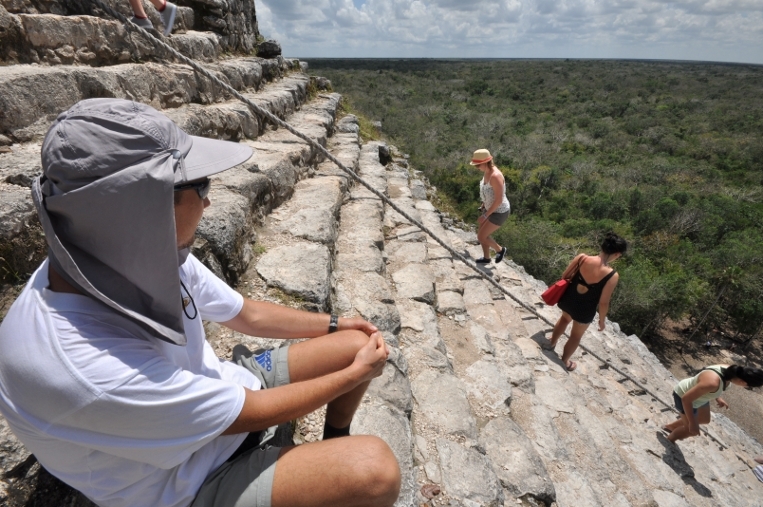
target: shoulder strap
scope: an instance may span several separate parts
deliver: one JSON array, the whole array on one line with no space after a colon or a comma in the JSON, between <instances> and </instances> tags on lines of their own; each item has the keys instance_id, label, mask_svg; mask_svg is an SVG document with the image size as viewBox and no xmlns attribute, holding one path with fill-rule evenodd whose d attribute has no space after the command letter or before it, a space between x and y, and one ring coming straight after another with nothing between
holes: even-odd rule
<instances>
[{"instance_id":1,"label":"shoulder strap","mask_svg":"<svg viewBox=\"0 0 763 507\"><path fill-rule=\"evenodd\" d=\"M721 383L721 388L724 392L728 384L724 379L724 374L725 372L723 367L720 366L719 365L717 371L714 366L709 366L703 368L697 375L701 374L704 371L711 371L715 373L720 377Z\"/></svg>"}]
</instances>

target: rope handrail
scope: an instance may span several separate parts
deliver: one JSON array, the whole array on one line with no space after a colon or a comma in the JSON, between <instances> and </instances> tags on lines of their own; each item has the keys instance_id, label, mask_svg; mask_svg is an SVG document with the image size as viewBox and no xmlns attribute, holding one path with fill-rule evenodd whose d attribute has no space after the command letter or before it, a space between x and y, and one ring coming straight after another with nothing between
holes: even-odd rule
<instances>
[{"instance_id":1,"label":"rope handrail","mask_svg":"<svg viewBox=\"0 0 763 507\"><path fill-rule=\"evenodd\" d=\"M350 176L411 223L424 232L452 255L474 271L481 277L528 311L540 320L553 327L553 323L537 312L535 308L517 298L490 276L459 252L454 249L423 224L412 217L381 192L374 188L351 169L347 167L318 142L298 131L288 123L250 100L230 85L220 79L195 61L185 56L145 29L134 24L123 15L100 0L90 0L106 13L124 24L127 29L140 33L155 45L170 53L177 59L217 84L233 96L246 104L254 113L283 128L304 141L334 163L337 167ZM627 373L614 366L611 361L601 357L585 345L579 344L580 348L634 384L657 401L675 413L679 413L675 407L660 398ZM716 438L705 429L700 429L723 448L727 447L725 443ZM565 331L564 336L570 338Z\"/></svg>"}]
</instances>

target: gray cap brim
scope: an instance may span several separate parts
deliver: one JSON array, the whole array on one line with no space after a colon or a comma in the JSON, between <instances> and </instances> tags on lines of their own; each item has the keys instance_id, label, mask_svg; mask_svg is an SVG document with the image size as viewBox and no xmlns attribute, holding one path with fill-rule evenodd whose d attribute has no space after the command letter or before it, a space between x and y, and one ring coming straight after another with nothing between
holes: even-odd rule
<instances>
[{"instance_id":1,"label":"gray cap brim","mask_svg":"<svg viewBox=\"0 0 763 507\"><path fill-rule=\"evenodd\" d=\"M185 158L185 179L181 171L177 171L175 175L175 184L208 177L236 166L248 160L253 155L253 149L245 144L235 142L218 140L195 136L190 136L194 143Z\"/></svg>"}]
</instances>

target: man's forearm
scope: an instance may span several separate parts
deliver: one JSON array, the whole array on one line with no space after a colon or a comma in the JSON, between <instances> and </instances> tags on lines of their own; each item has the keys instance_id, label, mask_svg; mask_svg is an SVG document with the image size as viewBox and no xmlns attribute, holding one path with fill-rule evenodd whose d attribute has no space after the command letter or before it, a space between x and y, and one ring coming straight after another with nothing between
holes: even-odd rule
<instances>
[{"instance_id":1,"label":"man's forearm","mask_svg":"<svg viewBox=\"0 0 763 507\"><path fill-rule=\"evenodd\" d=\"M226 435L257 431L295 419L314 411L354 388L364 380L360 377L351 366L337 372L310 380L269 389L254 391L247 389L244 405L236 421L222 433Z\"/></svg>"},{"instance_id":2,"label":"man's forearm","mask_svg":"<svg viewBox=\"0 0 763 507\"><path fill-rule=\"evenodd\" d=\"M292 338L311 338L327 334L329 330L330 315L325 314L313 313L286 307L271 303L245 299L244 306L238 316L233 319L222 324L241 333L262 337L287 339Z\"/></svg>"}]
</instances>

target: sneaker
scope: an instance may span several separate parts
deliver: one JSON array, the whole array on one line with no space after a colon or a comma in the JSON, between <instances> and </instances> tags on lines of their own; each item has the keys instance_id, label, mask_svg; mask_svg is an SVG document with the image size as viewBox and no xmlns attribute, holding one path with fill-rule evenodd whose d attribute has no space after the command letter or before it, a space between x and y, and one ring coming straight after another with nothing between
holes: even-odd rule
<instances>
[{"instance_id":1,"label":"sneaker","mask_svg":"<svg viewBox=\"0 0 763 507\"><path fill-rule=\"evenodd\" d=\"M480 264L486 264L491 263L491 259L483 257L482 257L475 260L475 263Z\"/></svg>"},{"instance_id":2,"label":"sneaker","mask_svg":"<svg viewBox=\"0 0 763 507\"><path fill-rule=\"evenodd\" d=\"M165 8L159 12L160 18L164 26L164 30L163 34L166 36L170 34L172 30L176 16L177 12L177 6L169 1L165 1Z\"/></svg>"},{"instance_id":3,"label":"sneaker","mask_svg":"<svg viewBox=\"0 0 763 507\"><path fill-rule=\"evenodd\" d=\"M151 22L148 18L139 18L135 16L133 16L130 20L132 23L142 28L147 29L153 29L153 26Z\"/></svg>"},{"instance_id":4,"label":"sneaker","mask_svg":"<svg viewBox=\"0 0 763 507\"><path fill-rule=\"evenodd\" d=\"M497 264L501 263L507 251L506 247L503 247L500 252L497 253L495 259L495 263Z\"/></svg>"}]
</instances>

